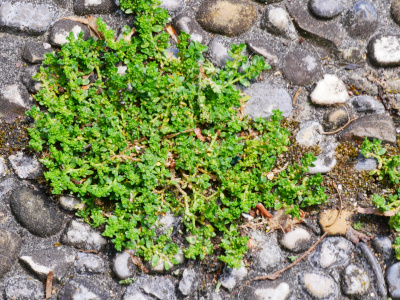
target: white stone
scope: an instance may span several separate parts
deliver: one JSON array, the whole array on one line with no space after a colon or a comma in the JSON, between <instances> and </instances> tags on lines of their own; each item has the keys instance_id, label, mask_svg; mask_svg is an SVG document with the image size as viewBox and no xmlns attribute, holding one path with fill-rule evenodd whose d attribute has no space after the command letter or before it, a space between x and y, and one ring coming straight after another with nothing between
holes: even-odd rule
<instances>
[{"instance_id":1,"label":"white stone","mask_svg":"<svg viewBox=\"0 0 400 300\"><path fill-rule=\"evenodd\" d=\"M124 252L117 253L113 262L113 269L118 278L123 280L131 277L135 274L135 270L136 268L134 267L129 254L130 253Z\"/></svg>"},{"instance_id":2,"label":"white stone","mask_svg":"<svg viewBox=\"0 0 400 300\"><path fill-rule=\"evenodd\" d=\"M90 225L74 220L70 224L68 229L64 235L62 241L67 244L72 245L78 248L82 248L86 250L93 250L98 251L106 245L107 241L97 232L90 227Z\"/></svg>"},{"instance_id":3,"label":"white stone","mask_svg":"<svg viewBox=\"0 0 400 300\"><path fill-rule=\"evenodd\" d=\"M300 124L300 129L296 135L296 142L301 145L307 147L311 147L311 146L319 144L323 139L323 135L321 133L323 130L322 125L315 121L307 121Z\"/></svg>"},{"instance_id":4,"label":"white stone","mask_svg":"<svg viewBox=\"0 0 400 300\"><path fill-rule=\"evenodd\" d=\"M117 66L117 74L120 74L122 76L126 75L127 67L126 65L121 65Z\"/></svg>"},{"instance_id":5,"label":"white stone","mask_svg":"<svg viewBox=\"0 0 400 300\"><path fill-rule=\"evenodd\" d=\"M247 267L242 266L241 268L237 269L235 268L231 269L227 269L223 272L225 273L222 277L220 281L222 286L229 290L230 290L234 289L237 283L242 280L246 277L248 272L246 268Z\"/></svg>"},{"instance_id":6,"label":"white stone","mask_svg":"<svg viewBox=\"0 0 400 300\"><path fill-rule=\"evenodd\" d=\"M328 243L324 243L321 248L320 263L320 264L322 268L327 268L333 265L336 261L336 253L330 248L330 244Z\"/></svg>"},{"instance_id":7,"label":"white stone","mask_svg":"<svg viewBox=\"0 0 400 300\"><path fill-rule=\"evenodd\" d=\"M68 35L69 37L69 32L65 31L60 33L55 34L54 38L54 42L57 44L61 45L69 42L67 39ZM71 31L72 31L75 38L76 39L77 39L82 29L79 25L75 25L72 29Z\"/></svg>"},{"instance_id":8,"label":"white stone","mask_svg":"<svg viewBox=\"0 0 400 300\"><path fill-rule=\"evenodd\" d=\"M374 40L370 46L375 60L381 65L387 65L396 64L400 63L400 39L396 36L383 36Z\"/></svg>"},{"instance_id":9,"label":"white stone","mask_svg":"<svg viewBox=\"0 0 400 300\"><path fill-rule=\"evenodd\" d=\"M194 289L196 284L196 272L192 269L185 269L182 275L182 279L180 280L179 285L178 287L182 294L186 296L190 294Z\"/></svg>"},{"instance_id":10,"label":"white stone","mask_svg":"<svg viewBox=\"0 0 400 300\"><path fill-rule=\"evenodd\" d=\"M351 296L359 296L367 292L370 286L370 279L366 272L353 264L346 267L343 278L343 290L346 295Z\"/></svg>"},{"instance_id":11,"label":"white stone","mask_svg":"<svg viewBox=\"0 0 400 300\"><path fill-rule=\"evenodd\" d=\"M263 242L261 250L257 253L257 267L261 270L267 272L272 271L277 265L283 261L283 256L282 252L275 239L270 238L270 239L264 242Z\"/></svg>"},{"instance_id":12,"label":"white stone","mask_svg":"<svg viewBox=\"0 0 400 300\"><path fill-rule=\"evenodd\" d=\"M257 289L255 292L256 298L257 296L257 300L285 300L289 297L290 289L289 284L282 282L275 288Z\"/></svg>"},{"instance_id":13,"label":"white stone","mask_svg":"<svg viewBox=\"0 0 400 300\"><path fill-rule=\"evenodd\" d=\"M29 108L29 107L25 102L20 92L19 87L17 84L12 84L14 85L9 85L2 88L1 93L2 94L2 98L17 106L19 106L25 108Z\"/></svg>"},{"instance_id":14,"label":"white stone","mask_svg":"<svg viewBox=\"0 0 400 300\"><path fill-rule=\"evenodd\" d=\"M325 74L323 78L317 84L314 90L311 94L311 100L314 104L323 105L327 105L344 104L349 98L349 96L345 85L342 80L335 75L329 74Z\"/></svg>"},{"instance_id":15,"label":"white stone","mask_svg":"<svg viewBox=\"0 0 400 300\"><path fill-rule=\"evenodd\" d=\"M336 288L334 280L329 276L316 273L306 273L303 277L303 282L305 287L311 295L312 295L318 299L322 299L327 298L336 292Z\"/></svg>"},{"instance_id":16,"label":"white stone","mask_svg":"<svg viewBox=\"0 0 400 300\"><path fill-rule=\"evenodd\" d=\"M176 11L183 7L184 3L180 0L162 0L162 2L160 6L161 7L170 11Z\"/></svg>"},{"instance_id":17,"label":"white stone","mask_svg":"<svg viewBox=\"0 0 400 300\"><path fill-rule=\"evenodd\" d=\"M29 265L31 269L35 271L35 273L36 273L40 274L48 276L47 275L51 270L50 268L43 265L41 265L37 263L29 256L23 256L19 259Z\"/></svg>"},{"instance_id":18,"label":"white stone","mask_svg":"<svg viewBox=\"0 0 400 300\"><path fill-rule=\"evenodd\" d=\"M41 165L38 160L34 157L26 156L21 152L19 152L15 155L10 155L9 160L14 170L17 174L19 178L24 179L34 179L40 175L42 170Z\"/></svg>"},{"instance_id":19,"label":"white stone","mask_svg":"<svg viewBox=\"0 0 400 300\"><path fill-rule=\"evenodd\" d=\"M286 31L289 27L290 22L288 13L282 8L278 7L276 8L271 8L268 13L268 17L271 24L283 31Z\"/></svg>"},{"instance_id":20,"label":"white stone","mask_svg":"<svg viewBox=\"0 0 400 300\"><path fill-rule=\"evenodd\" d=\"M317 160L313 162L314 166L315 167L309 167L309 169L308 173L311 174L315 174L319 173L324 174L330 172L336 165L337 161L335 157L335 149L337 145L336 143L326 142L328 143L324 143L321 147L323 151L317 156Z\"/></svg>"},{"instance_id":21,"label":"white stone","mask_svg":"<svg viewBox=\"0 0 400 300\"><path fill-rule=\"evenodd\" d=\"M78 198L77 198L71 195L60 196L60 203L61 207L67 210L71 211L76 210L76 206L82 203L81 202Z\"/></svg>"},{"instance_id":22,"label":"white stone","mask_svg":"<svg viewBox=\"0 0 400 300\"><path fill-rule=\"evenodd\" d=\"M85 0L85 6L98 6L102 4L102 0Z\"/></svg>"},{"instance_id":23,"label":"white stone","mask_svg":"<svg viewBox=\"0 0 400 300\"><path fill-rule=\"evenodd\" d=\"M186 33L190 34L191 37L190 38L191 41L196 42L202 43L203 41L203 37L201 34L194 32L190 29L190 23L193 22L190 17L186 16L184 17L183 17L176 22L176 26L182 31L186 32Z\"/></svg>"},{"instance_id":24,"label":"white stone","mask_svg":"<svg viewBox=\"0 0 400 300\"><path fill-rule=\"evenodd\" d=\"M282 239L281 242L283 246L290 250L294 250L298 245L299 243L310 240L311 236L309 232L303 228L298 227L294 230L285 234Z\"/></svg>"}]
</instances>

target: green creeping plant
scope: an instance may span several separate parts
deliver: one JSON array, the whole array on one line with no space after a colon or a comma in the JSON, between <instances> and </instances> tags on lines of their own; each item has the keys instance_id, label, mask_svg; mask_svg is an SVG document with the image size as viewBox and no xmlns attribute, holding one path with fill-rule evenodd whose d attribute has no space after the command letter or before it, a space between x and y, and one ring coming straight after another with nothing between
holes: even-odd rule
<instances>
[{"instance_id":1,"label":"green creeping plant","mask_svg":"<svg viewBox=\"0 0 400 300\"><path fill-rule=\"evenodd\" d=\"M382 141L374 139L372 142L366 138L361 147L361 152L366 158L373 157L378 160L378 165L377 169L371 171L370 174L376 176L380 180L387 180L389 184L395 190L397 190L397 193L390 195L386 198L379 194L375 194L372 196L372 200L377 208L382 212L395 211L394 215L389 218L389 225L393 231L400 233L400 186L399 184L400 156L391 156L387 155L386 148L382 147ZM398 235L395 241L394 247L396 252L396 256L400 261L400 236Z\"/></svg>"},{"instance_id":2,"label":"green creeping plant","mask_svg":"<svg viewBox=\"0 0 400 300\"><path fill-rule=\"evenodd\" d=\"M124 38L115 41L113 33L99 17L97 24L105 39L83 41L82 34L76 40L71 33L58 54L48 54L35 79L43 82L43 88L34 96L37 104L26 114L35 120L29 131L31 148L43 153L41 161L46 168L45 176L54 194L72 193L81 199L82 203L77 215L93 226L101 228L104 236L109 237L117 250L131 249L154 266L162 264L166 270L179 263L177 256L181 250L187 258L200 259L212 253L216 235L221 237L219 245L225 252L218 258L231 267L241 267L243 254L247 251L247 239L238 228L241 212L247 212L259 202L270 208L285 208L291 215L298 217L300 207L319 204L326 201L321 175L305 175L315 159L311 154L306 155L299 164L294 163L269 181L266 176L276 165L276 157L286 151L289 144L289 131L281 125L282 113L276 110L269 120L261 119L250 120L241 113L245 96L234 84L249 85L251 80L269 67L260 56L246 57L244 44L232 45L229 54L232 59L221 70L203 58L203 53L209 48L196 42L189 42L190 36L183 32L179 37L178 58L171 58L167 52L170 36L163 31L169 18L167 11L159 7L159 1L151 0L120 1L122 9L136 16L134 36L130 36L131 28L126 28ZM159 219L168 213L182 217L184 242L178 245L172 238L172 228L162 234L157 230ZM119 72L118 66L126 66L126 72Z\"/></svg>"}]
</instances>

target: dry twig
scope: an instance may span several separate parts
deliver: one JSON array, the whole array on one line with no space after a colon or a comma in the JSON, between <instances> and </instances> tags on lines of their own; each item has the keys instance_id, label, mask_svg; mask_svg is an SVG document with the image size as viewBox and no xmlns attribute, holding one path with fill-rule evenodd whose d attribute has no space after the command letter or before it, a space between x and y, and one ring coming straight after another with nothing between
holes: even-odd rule
<instances>
[{"instance_id":1,"label":"dry twig","mask_svg":"<svg viewBox=\"0 0 400 300\"><path fill-rule=\"evenodd\" d=\"M342 127L334 131L330 132L321 132L321 134L325 135L329 135L337 133L343 130L344 129L354 121L357 119L354 118L352 119Z\"/></svg>"},{"instance_id":2,"label":"dry twig","mask_svg":"<svg viewBox=\"0 0 400 300\"><path fill-rule=\"evenodd\" d=\"M326 227L330 227L335 224L337 220L340 216L342 211L342 198L337 186L335 182L333 182L332 185L335 189L338 194L340 202L339 210L337 215L333 222L331 224L324 226Z\"/></svg>"},{"instance_id":3,"label":"dry twig","mask_svg":"<svg viewBox=\"0 0 400 300\"><path fill-rule=\"evenodd\" d=\"M264 217L271 218L272 218L272 214L269 212L267 210L262 203L258 203L256 206L256 207Z\"/></svg>"},{"instance_id":4,"label":"dry twig","mask_svg":"<svg viewBox=\"0 0 400 300\"><path fill-rule=\"evenodd\" d=\"M251 280L251 281L262 280L267 280L265 279L272 280L276 280L282 273L296 265L298 263L310 254L315 248L324 238L328 233L329 232L325 232L318 241L314 244L298 259L297 260L286 267L272 274L257 277Z\"/></svg>"},{"instance_id":5,"label":"dry twig","mask_svg":"<svg viewBox=\"0 0 400 300\"><path fill-rule=\"evenodd\" d=\"M381 212L377 209L371 207L365 208L361 207L357 207L356 212L362 214L371 214L375 215L382 216L390 217L395 215L399 210L397 210L387 211L383 213Z\"/></svg>"},{"instance_id":6,"label":"dry twig","mask_svg":"<svg viewBox=\"0 0 400 300\"><path fill-rule=\"evenodd\" d=\"M52 270L47 274L46 285L46 300L51 298L52 293L52 289L53 279L54 272Z\"/></svg>"}]
</instances>

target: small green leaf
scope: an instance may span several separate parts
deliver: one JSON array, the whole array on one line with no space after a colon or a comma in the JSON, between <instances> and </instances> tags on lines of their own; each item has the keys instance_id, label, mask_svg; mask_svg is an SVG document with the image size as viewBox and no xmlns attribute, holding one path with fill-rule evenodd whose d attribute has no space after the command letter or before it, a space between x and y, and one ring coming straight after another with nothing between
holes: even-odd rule
<instances>
[{"instance_id":1,"label":"small green leaf","mask_svg":"<svg viewBox=\"0 0 400 300\"><path fill-rule=\"evenodd\" d=\"M196 243L196 237L194 236L188 236L190 237L186 237L186 239L188 243L193 245L194 244Z\"/></svg>"},{"instance_id":2,"label":"small green leaf","mask_svg":"<svg viewBox=\"0 0 400 300\"><path fill-rule=\"evenodd\" d=\"M154 254L151 260L151 263L152 267L156 267L158 265L160 257L159 259L159 257L156 253L155 256Z\"/></svg>"},{"instance_id":3,"label":"small green leaf","mask_svg":"<svg viewBox=\"0 0 400 300\"><path fill-rule=\"evenodd\" d=\"M171 265L169 261L164 261L164 266L165 270L169 271L168 270L170 269Z\"/></svg>"}]
</instances>

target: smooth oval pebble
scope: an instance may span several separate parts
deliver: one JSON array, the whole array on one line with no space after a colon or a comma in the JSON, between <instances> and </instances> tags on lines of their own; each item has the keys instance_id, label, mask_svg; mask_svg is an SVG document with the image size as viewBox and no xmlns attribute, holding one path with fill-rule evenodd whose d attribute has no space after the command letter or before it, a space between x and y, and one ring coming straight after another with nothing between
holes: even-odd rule
<instances>
[{"instance_id":1,"label":"smooth oval pebble","mask_svg":"<svg viewBox=\"0 0 400 300\"><path fill-rule=\"evenodd\" d=\"M310 9L317 17L326 18L332 18L340 14L345 8L346 4L346 0L311 0L309 4L310 8Z\"/></svg>"}]
</instances>

